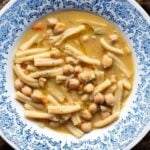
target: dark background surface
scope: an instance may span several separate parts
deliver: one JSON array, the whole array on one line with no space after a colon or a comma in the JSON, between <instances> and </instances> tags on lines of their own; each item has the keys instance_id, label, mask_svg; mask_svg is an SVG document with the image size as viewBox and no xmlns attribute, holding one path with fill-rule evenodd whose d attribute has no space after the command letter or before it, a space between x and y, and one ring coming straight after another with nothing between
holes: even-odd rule
<instances>
[{"instance_id":1,"label":"dark background surface","mask_svg":"<svg viewBox=\"0 0 150 150\"><path fill-rule=\"evenodd\" d=\"M150 150L150 132L149 132L140 143L139 143L131 150ZM150 0L137 0L140 4L150 16ZM0 150L13 150L1 137L0 139ZM10 0L0 0L0 10L6 3Z\"/></svg>"}]
</instances>

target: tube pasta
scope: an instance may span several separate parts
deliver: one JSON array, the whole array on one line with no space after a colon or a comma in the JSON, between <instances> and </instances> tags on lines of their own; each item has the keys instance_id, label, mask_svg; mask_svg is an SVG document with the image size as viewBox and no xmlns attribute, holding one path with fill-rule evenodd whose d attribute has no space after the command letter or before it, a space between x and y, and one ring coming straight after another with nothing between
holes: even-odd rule
<instances>
[{"instance_id":1,"label":"tube pasta","mask_svg":"<svg viewBox=\"0 0 150 150\"><path fill-rule=\"evenodd\" d=\"M99 82L100 83L104 81L104 77L105 75L104 71L97 70L93 71L95 72L97 82Z\"/></svg>"},{"instance_id":2,"label":"tube pasta","mask_svg":"<svg viewBox=\"0 0 150 150\"><path fill-rule=\"evenodd\" d=\"M17 63L14 67L15 72L18 77L25 83L28 85L29 85L33 87L39 87L38 80L32 78L24 73L20 65L18 64Z\"/></svg>"},{"instance_id":3,"label":"tube pasta","mask_svg":"<svg viewBox=\"0 0 150 150\"><path fill-rule=\"evenodd\" d=\"M31 48L33 49L29 49L25 51L20 51L15 54L16 57L21 57L30 55L35 54L41 53L45 52L49 50L49 48Z\"/></svg>"},{"instance_id":4,"label":"tube pasta","mask_svg":"<svg viewBox=\"0 0 150 150\"><path fill-rule=\"evenodd\" d=\"M43 109L44 107L44 105L40 104L38 104L31 101L33 100L29 97L25 95L19 91L17 91L16 94L16 99L20 101L21 102L26 104L26 103L37 109Z\"/></svg>"},{"instance_id":5,"label":"tube pasta","mask_svg":"<svg viewBox=\"0 0 150 150\"><path fill-rule=\"evenodd\" d=\"M111 81L108 79L105 80L101 83L96 86L94 92L94 94L96 94L103 91L105 89L111 85Z\"/></svg>"},{"instance_id":6,"label":"tube pasta","mask_svg":"<svg viewBox=\"0 0 150 150\"><path fill-rule=\"evenodd\" d=\"M67 76L63 75L57 75L56 78L56 83L61 84L59 83L63 83L69 78Z\"/></svg>"},{"instance_id":7,"label":"tube pasta","mask_svg":"<svg viewBox=\"0 0 150 150\"><path fill-rule=\"evenodd\" d=\"M73 55L71 56L77 57L81 55L84 55L84 53L83 53L71 45L69 44L65 44L64 49L68 51L65 51L69 53L67 54Z\"/></svg>"},{"instance_id":8,"label":"tube pasta","mask_svg":"<svg viewBox=\"0 0 150 150\"><path fill-rule=\"evenodd\" d=\"M51 96L53 95L48 94L47 97L48 101L55 105L60 105L60 103L54 98L56 97Z\"/></svg>"},{"instance_id":9,"label":"tube pasta","mask_svg":"<svg viewBox=\"0 0 150 150\"><path fill-rule=\"evenodd\" d=\"M63 41L67 39L69 37L78 33L80 33L80 32L85 30L87 28L83 25L79 25L78 27L74 27L70 28L64 32L60 35L56 36L52 36L50 37L50 41L51 43L56 45L57 46L63 43Z\"/></svg>"},{"instance_id":10,"label":"tube pasta","mask_svg":"<svg viewBox=\"0 0 150 150\"><path fill-rule=\"evenodd\" d=\"M34 110L25 110L25 115L27 118L38 119L48 119L54 121L59 121L59 119L55 116L51 114L47 113Z\"/></svg>"},{"instance_id":11,"label":"tube pasta","mask_svg":"<svg viewBox=\"0 0 150 150\"><path fill-rule=\"evenodd\" d=\"M77 104L78 105L67 105L53 106L49 106L51 105L47 106L48 112L48 113L55 114L67 114L76 112L80 110L81 108L81 106Z\"/></svg>"},{"instance_id":12,"label":"tube pasta","mask_svg":"<svg viewBox=\"0 0 150 150\"><path fill-rule=\"evenodd\" d=\"M74 126L81 124L81 119L79 115L79 113L74 113L76 114L72 115L71 120Z\"/></svg>"},{"instance_id":13,"label":"tube pasta","mask_svg":"<svg viewBox=\"0 0 150 150\"><path fill-rule=\"evenodd\" d=\"M113 122L118 119L119 115L119 112L117 112L108 117L104 120L101 120L94 123L94 127L99 128L103 127Z\"/></svg>"},{"instance_id":14,"label":"tube pasta","mask_svg":"<svg viewBox=\"0 0 150 150\"><path fill-rule=\"evenodd\" d=\"M35 58L34 61L34 65L37 66L56 66L61 65L65 62L64 61L63 59L59 59L45 58Z\"/></svg>"},{"instance_id":15,"label":"tube pasta","mask_svg":"<svg viewBox=\"0 0 150 150\"><path fill-rule=\"evenodd\" d=\"M45 53L41 53L33 55L23 57L19 58L17 58L15 59L15 63L22 63L26 61L32 61L36 58L49 58L50 56L50 52L43 52Z\"/></svg>"},{"instance_id":16,"label":"tube pasta","mask_svg":"<svg viewBox=\"0 0 150 150\"><path fill-rule=\"evenodd\" d=\"M83 55L84 56L79 56L77 57L79 61L89 64L94 65L98 65L99 66L100 65L100 61L96 59L91 58L87 56Z\"/></svg>"},{"instance_id":17,"label":"tube pasta","mask_svg":"<svg viewBox=\"0 0 150 150\"><path fill-rule=\"evenodd\" d=\"M76 54L71 52L71 51L65 49L64 52L65 54L71 56L75 58L77 58L77 55Z\"/></svg>"},{"instance_id":18,"label":"tube pasta","mask_svg":"<svg viewBox=\"0 0 150 150\"><path fill-rule=\"evenodd\" d=\"M41 112L33 110L25 110L25 116L29 118L43 119L49 119L53 117L54 116L48 113L42 112Z\"/></svg>"},{"instance_id":19,"label":"tube pasta","mask_svg":"<svg viewBox=\"0 0 150 150\"><path fill-rule=\"evenodd\" d=\"M126 75L129 79L132 75L132 73L130 71L125 65L118 57L113 54L109 52L107 53L108 55L109 56L113 59L115 60L115 65Z\"/></svg>"},{"instance_id":20,"label":"tube pasta","mask_svg":"<svg viewBox=\"0 0 150 150\"><path fill-rule=\"evenodd\" d=\"M53 69L44 70L40 71L37 71L28 75L32 78L45 77L54 77L58 75L62 74L62 68L55 68Z\"/></svg>"},{"instance_id":21,"label":"tube pasta","mask_svg":"<svg viewBox=\"0 0 150 150\"><path fill-rule=\"evenodd\" d=\"M29 48L36 42L40 35L38 34L36 34L32 36L29 40L22 44L19 48L21 50L25 50Z\"/></svg>"},{"instance_id":22,"label":"tube pasta","mask_svg":"<svg viewBox=\"0 0 150 150\"><path fill-rule=\"evenodd\" d=\"M96 59L91 58L83 54L82 52L75 48L71 45L70 44L66 44L64 48L65 48L64 52L67 53L67 54L72 56L76 58L80 61L88 64L95 65L100 65L100 61Z\"/></svg>"},{"instance_id":23,"label":"tube pasta","mask_svg":"<svg viewBox=\"0 0 150 150\"><path fill-rule=\"evenodd\" d=\"M68 123L67 122L66 127L69 131L71 133L76 137L79 138L81 138L84 134L85 133L78 128L72 125L72 123Z\"/></svg>"},{"instance_id":24,"label":"tube pasta","mask_svg":"<svg viewBox=\"0 0 150 150\"><path fill-rule=\"evenodd\" d=\"M121 106L121 102L123 94L123 85L122 81L119 81L117 84L117 91L115 93L115 103L113 108L113 112L120 112Z\"/></svg>"},{"instance_id":25,"label":"tube pasta","mask_svg":"<svg viewBox=\"0 0 150 150\"><path fill-rule=\"evenodd\" d=\"M112 46L108 44L104 38L100 38L100 42L103 47L107 50L117 54L124 54L123 50Z\"/></svg>"},{"instance_id":26,"label":"tube pasta","mask_svg":"<svg viewBox=\"0 0 150 150\"><path fill-rule=\"evenodd\" d=\"M120 64L116 62L117 63L113 63L127 76L125 77L130 78L132 74L131 73L126 66L123 65L125 64Z\"/></svg>"},{"instance_id":27,"label":"tube pasta","mask_svg":"<svg viewBox=\"0 0 150 150\"><path fill-rule=\"evenodd\" d=\"M17 91L16 94L16 98L21 98L17 100L19 100L24 103L26 103L31 101L33 100L29 97L25 95L19 91Z\"/></svg>"}]
</instances>

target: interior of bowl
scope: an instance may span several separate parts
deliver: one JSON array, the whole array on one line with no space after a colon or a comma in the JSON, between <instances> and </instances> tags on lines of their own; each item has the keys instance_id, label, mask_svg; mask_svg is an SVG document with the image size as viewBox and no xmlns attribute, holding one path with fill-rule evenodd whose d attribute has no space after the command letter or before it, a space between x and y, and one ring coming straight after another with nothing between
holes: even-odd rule
<instances>
[{"instance_id":1,"label":"interior of bowl","mask_svg":"<svg viewBox=\"0 0 150 150\"><path fill-rule=\"evenodd\" d=\"M127 1L123 2L117 1L103 1L91 0L87 2L82 0L77 2L73 0L68 1L62 0L52 1L46 0L30 1L30 0L23 2L20 0L10 3L8 8L1 14L0 35L0 55L1 59L0 72L1 72L0 79L0 97L1 95L0 104L0 108L1 115L0 120L1 134L15 147L22 149L38 149L61 148L68 149L72 148L76 149L80 148L87 149L95 148L100 149L125 149L138 142L140 134L142 135L148 131L148 126L150 121L149 116L149 111L148 98L150 77L148 76L150 72L148 68L149 64L149 53L148 49L150 46L150 41L149 36L150 32L149 27L150 22L143 17L137 9L135 9L131 3ZM20 38L32 23L41 17L46 15L51 12L68 9L75 9L88 11L101 16L107 19L117 26L123 33L128 40L133 50L136 71L134 87L132 93L128 99L126 105L123 109L119 120L109 126L102 129L95 130L85 136L79 140L70 135L63 134L47 129L42 129L36 124L24 118L23 108L19 103L15 101L15 94L13 86L13 72L12 68L14 52Z\"/></svg>"}]
</instances>

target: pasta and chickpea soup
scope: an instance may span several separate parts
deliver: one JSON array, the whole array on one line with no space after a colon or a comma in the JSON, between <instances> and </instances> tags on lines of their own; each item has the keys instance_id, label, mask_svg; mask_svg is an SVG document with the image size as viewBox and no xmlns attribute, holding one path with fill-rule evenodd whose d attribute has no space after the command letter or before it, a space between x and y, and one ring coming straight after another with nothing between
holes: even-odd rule
<instances>
[{"instance_id":1,"label":"pasta and chickpea soup","mask_svg":"<svg viewBox=\"0 0 150 150\"><path fill-rule=\"evenodd\" d=\"M131 50L127 42L119 31L119 30L106 20L96 15L80 11L63 11L51 14L36 22L26 33L23 37L15 53L13 66L15 77L14 85L16 90L16 99L22 103L23 103L25 111L25 117L39 121L56 130L61 131L69 132L78 138L96 128L101 128L113 122L119 117L121 109L125 101L131 92L134 74L133 61Z\"/></svg>"}]
</instances>

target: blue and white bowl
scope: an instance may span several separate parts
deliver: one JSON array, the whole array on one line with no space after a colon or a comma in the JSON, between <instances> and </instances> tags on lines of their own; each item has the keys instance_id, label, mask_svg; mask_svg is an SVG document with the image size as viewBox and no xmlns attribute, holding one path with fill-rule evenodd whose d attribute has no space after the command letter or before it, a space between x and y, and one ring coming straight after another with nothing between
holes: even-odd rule
<instances>
[{"instance_id":1,"label":"blue and white bowl","mask_svg":"<svg viewBox=\"0 0 150 150\"><path fill-rule=\"evenodd\" d=\"M150 18L134 0L61 0L11 0L7 6L0 11L0 134L10 145L16 149L25 150L53 150L55 149L76 150L80 149L85 150L124 150L129 149L139 142L150 129ZM48 13L65 9L74 9L85 10L100 15L114 23L124 34L133 48L133 54L135 61L135 68L136 72L135 79L135 83L133 91L121 113L120 119L114 123L102 129L95 130L85 136L79 140L72 136L59 133L49 129L40 129L37 124L30 121L24 118L23 109L22 105L15 100L15 94L13 84L13 73L12 66L14 51L19 40L28 27L36 20Z\"/></svg>"}]
</instances>

